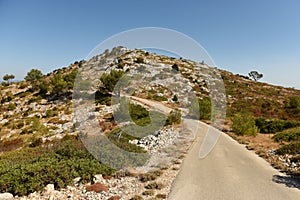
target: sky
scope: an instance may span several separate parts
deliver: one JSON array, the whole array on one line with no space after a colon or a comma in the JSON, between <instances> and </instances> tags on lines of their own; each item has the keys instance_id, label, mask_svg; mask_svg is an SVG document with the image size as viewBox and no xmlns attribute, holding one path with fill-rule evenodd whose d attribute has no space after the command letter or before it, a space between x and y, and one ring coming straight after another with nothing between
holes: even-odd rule
<instances>
[{"instance_id":1,"label":"sky","mask_svg":"<svg viewBox=\"0 0 300 200\"><path fill-rule=\"evenodd\" d=\"M43 73L48 73L55 69L67 66L75 61L85 59L91 50L106 39L114 35L134 28L151 27L161 27L178 31L192 38L204 47L219 68L235 73L246 75L252 70L256 70L264 74L263 82L290 87L300 88L300 1L296 0L281 1L277 0L216 0L180 1L174 0L170 1L154 0L143 1L139 0L117 1L85 0L42 0L0 0L0 78L6 74L11 73L16 75L16 79L21 80L31 68L41 69Z\"/></svg>"}]
</instances>

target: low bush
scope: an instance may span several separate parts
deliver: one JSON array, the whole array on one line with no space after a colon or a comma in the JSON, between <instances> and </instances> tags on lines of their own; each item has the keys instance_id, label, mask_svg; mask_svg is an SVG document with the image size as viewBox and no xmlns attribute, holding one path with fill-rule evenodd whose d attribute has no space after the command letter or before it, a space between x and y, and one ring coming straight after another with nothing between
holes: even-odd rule
<instances>
[{"instance_id":1,"label":"low bush","mask_svg":"<svg viewBox=\"0 0 300 200\"><path fill-rule=\"evenodd\" d=\"M4 97L1 99L1 104L5 103L6 102L10 102L13 98L13 96L12 95L8 95ZM2 83L3 83L3 82L2 81Z\"/></svg>"},{"instance_id":2,"label":"low bush","mask_svg":"<svg viewBox=\"0 0 300 200\"><path fill-rule=\"evenodd\" d=\"M182 118L181 111L179 110L172 110L169 115L167 119L166 125L180 124L181 122L181 116Z\"/></svg>"},{"instance_id":3,"label":"low bush","mask_svg":"<svg viewBox=\"0 0 300 200\"><path fill-rule=\"evenodd\" d=\"M232 123L232 130L238 135L250 135L254 136L257 134L258 130L257 126L255 125L255 121L251 113L245 112L241 112L237 114L232 118L233 125Z\"/></svg>"},{"instance_id":4,"label":"low bush","mask_svg":"<svg viewBox=\"0 0 300 200\"><path fill-rule=\"evenodd\" d=\"M102 91L97 91L95 94L95 103L103 105L109 105L107 106L111 105L111 95L106 93L100 92ZM84 95L80 95L80 97L82 96ZM90 98L89 95L88 98ZM77 98L76 96L75 98Z\"/></svg>"},{"instance_id":5,"label":"low bush","mask_svg":"<svg viewBox=\"0 0 300 200\"><path fill-rule=\"evenodd\" d=\"M132 140L137 139L137 138L130 135L120 129L116 129L108 134L108 139L114 144L123 150L131 152L140 153L145 153L145 151L140 147L136 145L129 143L129 140Z\"/></svg>"},{"instance_id":6,"label":"low bush","mask_svg":"<svg viewBox=\"0 0 300 200\"><path fill-rule=\"evenodd\" d=\"M49 109L45 112L45 117L48 118L53 117L58 115L58 111L57 110Z\"/></svg>"},{"instance_id":7,"label":"low bush","mask_svg":"<svg viewBox=\"0 0 300 200\"><path fill-rule=\"evenodd\" d=\"M275 140L273 141L280 142L284 142L282 141L288 142L300 140L300 127L296 127L298 128L294 128L290 129L277 133L272 137Z\"/></svg>"},{"instance_id":8,"label":"low bush","mask_svg":"<svg viewBox=\"0 0 300 200\"><path fill-rule=\"evenodd\" d=\"M263 118L265 117L261 117L256 119L255 120L255 124L259 129L260 133L274 133L282 131L286 129L293 128L299 126L300 126L300 123L295 121L283 120L269 119Z\"/></svg>"},{"instance_id":9,"label":"low bush","mask_svg":"<svg viewBox=\"0 0 300 200\"><path fill-rule=\"evenodd\" d=\"M134 196L129 200L143 200L143 197L139 196L140 195L136 195Z\"/></svg>"},{"instance_id":10,"label":"low bush","mask_svg":"<svg viewBox=\"0 0 300 200\"><path fill-rule=\"evenodd\" d=\"M154 195L154 191L152 190L145 190L142 194L142 195L147 196L153 196Z\"/></svg>"},{"instance_id":11,"label":"low bush","mask_svg":"<svg viewBox=\"0 0 300 200\"><path fill-rule=\"evenodd\" d=\"M296 142L294 142L290 144L284 145L276 150L276 153L280 155L291 154L291 155L295 155L300 154L300 141Z\"/></svg>"},{"instance_id":12,"label":"low bush","mask_svg":"<svg viewBox=\"0 0 300 200\"><path fill-rule=\"evenodd\" d=\"M149 122L150 124L150 118L149 113L143 106L136 104L129 103L125 98L123 98L120 100L120 104L118 108L114 113L114 116L118 122L124 122L129 121L132 119L136 124L141 125L147 125ZM140 123L141 121L146 124L143 124Z\"/></svg>"},{"instance_id":13,"label":"low bush","mask_svg":"<svg viewBox=\"0 0 300 200\"><path fill-rule=\"evenodd\" d=\"M212 109L212 103L210 98L208 97L204 97L206 98L200 99L193 98L189 109L190 111L189 115L195 118L202 120L209 120L211 119Z\"/></svg>"},{"instance_id":14,"label":"low bush","mask_svg":"<svg viewBox=\"0 0 300 200\"><path fill-rule=\"evenodd\" d=\"M157 177L161 176L163 172L161 170L157 170L155 171L151 171L141 175L140 177L140 181L142 182L146 182L156 180L157 178Z\"/></svg>"},{"instance_id":15,"label":"low bush","mask_svg":"<svg viewBox=\"0 0 300 200\"><path fill-rule=\"evenodd\" d=\"M20 82L19 87L19 89L24 89L29 86L24 82Z\"/></svg>"},{"instance_id":16,"label":"low bush","mask_svg":"<svg viewBox=\"0 0 300 200\"><path fill-rule=\"evenodd\" d=\"M12 111L16 109L16 104L14 103L9 103L7 109L9 110L7 111Z\"/></svg>"},{"instance_id":17,"label":"low bush","mask_svg":"<svg viewBox=\"0 0 300 200\"><path fill-rule=\"evenodd\" d=\"M35 102L38 103L43 99L43 97L39 95L40 96L36 96L35 98L35 96L29 99L27 103L28 105Z\"/></svg>"},{"instance_id":18,"label":"low bush","mask_svg":"<svg viewBox=\"0 0 300 200\"><path fill-rule=\"evenodd\" d=\"M165 186L161 183L154 182L150 183L144 187L147 189L158 189L159 190L163 188Z\"/></svg>"},{"instance_id":19,"label":"low bush","mask_svg":"<svg viewBox=\"0 0 300 200\"><path fill-rule=\"evenodd\" d=\"M138 57L135 61L135 62L141 64L139 63L144 63L144 59L142 57Z\"/></svg>"},{"instance_id":20,"label":"low bush","mask_svg":"<svg viewBox=\"0 0 300 200\"><path fill-rule=\"evenodd\" d=\"M43 147L27 148L17 151L9 152L0 156L0 192L7 192L21 196L43 189L48 184L54 184L56 189L62 188L72 184L72 180L77 177L82 177L83 182L90 182L94 174L101 174L108 175L112 174L114 170L100 163L86 151L83 145L78 138L65 138L59 142L54 143L52 147L45 148Z\"/></svg>"}]
</instances>

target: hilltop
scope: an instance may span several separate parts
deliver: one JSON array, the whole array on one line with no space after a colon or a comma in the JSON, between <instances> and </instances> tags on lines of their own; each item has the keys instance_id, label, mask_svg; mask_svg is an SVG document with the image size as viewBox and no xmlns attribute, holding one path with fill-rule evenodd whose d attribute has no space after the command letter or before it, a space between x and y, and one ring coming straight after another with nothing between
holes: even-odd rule
<instances>
[{"instance_id":1,"label":"hilltop","mask_svg":"<svg viewBox=\"0 0 300 200\"><path fill-rule=\"evenodd\" d=\"M182 159L191 142L185 129L180 124L181 115L187 115L211 124L210 118L216 114L211 111L211 106L217 103L210 99L216 96L218 106L222 111L226 110L223 131L263 157L278 169L296 175L300 175L300 158L299 154L300 138L300 90L276 86L251 80L247 76L238 75L200 63L185 59L177 59L140 50L132 50L122 47L116 47L86 61L75 62L68 67L56 70L44 76L38 69L29 71L24 81L1 84L0 89L1 110L0 119L0 177L0 192L9 192L19 196L26 195L42 189L49 184L53 184L56 190L73 184L74 178L81 177L74 185L78 185L94 182L94 175L101 174L106 177L106 182L102 178L97 182L106 183L114 191L101 197L105 200L109 197L118 196L117 192L122 191L122 197L128 199L137 194L148 197L156 195L163 200L168 193L172 180L175 176ZM92 137L94 132L99 129L108 137L111 142L120 148L130 152L140 153L149 152L153 155L161 155L162 161L151 160L153 166L147 168L146 173L127 171L116 171L124 165L117 163L100 163L86 151L85 145L91 153L94 149L89 146L97 140ZM122 101L118 102L121 106L112 105L112 97L120 93L136 97L130 100L129 109L133 122L141 126L151 125L150 112L154 114L156 119L166 118L166 123L158 130L150 128L145 132L140 133L138 129L123 116ZM160 103L174 110L164 116L161 112L153 110L138 99L145 99ZM136 185L136 191L121 187L117 179L121 177L128 182ZM156 179L164 185L165 190L156 189L163 186L158 184L147 188L148 182ZM125 133L124 128L136 130L137 135L133 136ZM165 151L173 145L177 148L178 154ZM132 164L140 165L145 164L144 156ZM189 111L194 105L200 110L200 114ZM88 130L90 135L84 140L82 134ZM120 118L116 119L112 113L119 113ZM121 84L114 90L115 84L120 80ZM185 137L175 141L183 132ZM125 162L130 165L130 158L126 157ZM197 99L196 103L192 100L192 96ZM222 92L223 82L226 90ZM114 156L120 156L115 151ZM127 78L120 78L126 74ZM103 185L103 191L107 191Z\"/></svg>"}]
</instances>

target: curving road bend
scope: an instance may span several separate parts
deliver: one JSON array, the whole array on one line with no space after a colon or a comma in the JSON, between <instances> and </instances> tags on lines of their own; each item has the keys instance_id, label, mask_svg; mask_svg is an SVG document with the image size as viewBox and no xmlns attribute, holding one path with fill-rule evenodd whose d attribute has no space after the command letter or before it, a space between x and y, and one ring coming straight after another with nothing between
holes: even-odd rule
<instances>
[{"instance_id":1,"label":"curving road bend","mask_svg":"<svg viewBox=\"0 0 300 200\"><path fill-rule=\"evenodd\" d=\"M183 162L179 173L174 181L169 195L167 200L300 200L300 189L299 185L287 188L286 184L279 184L274 181L274 177L281 177L289 181L286 176L275 169L268 163L253 152L249 151L242 145L237 142L224 133L202 122L196 120L183 118L183 126L191 130L196 138ZM216 131L221 134L217 143L211 152L204 158L200 160L200 147L209 128L212 132ZM160 103L135 97L132 97L132 100L138 101L167 114L171 109Z\"/></svg>"}]
</instances>

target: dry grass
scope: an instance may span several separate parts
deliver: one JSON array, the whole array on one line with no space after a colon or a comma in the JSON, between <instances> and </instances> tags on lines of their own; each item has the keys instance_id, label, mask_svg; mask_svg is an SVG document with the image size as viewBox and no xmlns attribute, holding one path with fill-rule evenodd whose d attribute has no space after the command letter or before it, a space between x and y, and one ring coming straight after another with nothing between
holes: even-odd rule
<instances>
[{"instance_id":1,"label":"dry grass","mask_svg":"<svg viewBox=\"0 0 300 200\"><path fill-rule=\"evenodd\" d=\"M91 191L98 192L96 193L104 192L102 191L108 192L108 187L100 183L94 183L96 184L86 186L86 191L90 192Z\"/></svg>"}]
</instances>

